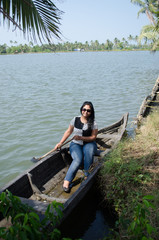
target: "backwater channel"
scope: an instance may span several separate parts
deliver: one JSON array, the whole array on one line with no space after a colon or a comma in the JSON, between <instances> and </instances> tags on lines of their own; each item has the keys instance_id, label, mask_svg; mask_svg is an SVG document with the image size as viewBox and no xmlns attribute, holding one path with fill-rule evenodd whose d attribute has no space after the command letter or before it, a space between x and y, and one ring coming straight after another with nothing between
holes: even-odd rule
<instances>
[{"instance_id":1,"label":"backwater channel","mask_svg":"<svg viewBox=\"0 0 159 240\"><path fill-rule=\"evenodd\" d=\"M0 97L0 124L1 128L0 132L0 188L34 164L30 161L33 156L38 157L43 155L52 149L62 136L72 118L80 114L79 110L83 102L86 100L92 101L95 108L96 120L99 129L115 122L126 112L129 112L129 120L127 130L131 133L135 127L133 123L143 100L150 92L159 74L159 52L153 54L148 51L133 51L129 52L86 52L30 54L12 55L0 55L0 88L1 92ZM68 223L69 225L67 229L71 229L72 233L75 238L80 237L84 239L101 239L103 235L113 223L112 222L111 214L108 209L103 209L100 196L93 190L75 211L74 218L71 216L72 223ZM100 228L101 235L97 234Z\"/></svg>"}]
</instances>

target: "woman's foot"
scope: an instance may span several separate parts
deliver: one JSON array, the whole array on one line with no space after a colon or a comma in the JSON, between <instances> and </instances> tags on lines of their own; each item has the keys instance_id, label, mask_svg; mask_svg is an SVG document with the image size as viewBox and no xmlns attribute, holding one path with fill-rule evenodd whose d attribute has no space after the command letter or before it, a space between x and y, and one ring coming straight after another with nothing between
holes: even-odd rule
<instances>
[{"instance_id":1,"label":"woman's foot","mask_svg":"<svg viewBox=\"0 0 159 240\"><path fill-rule=\"evenodd\" d=\"M70 185L69 187L70 182L66 180L64 180L63 186L63 190L67 193L71 192L70 191Z\"/></svg>"}]
</instances>

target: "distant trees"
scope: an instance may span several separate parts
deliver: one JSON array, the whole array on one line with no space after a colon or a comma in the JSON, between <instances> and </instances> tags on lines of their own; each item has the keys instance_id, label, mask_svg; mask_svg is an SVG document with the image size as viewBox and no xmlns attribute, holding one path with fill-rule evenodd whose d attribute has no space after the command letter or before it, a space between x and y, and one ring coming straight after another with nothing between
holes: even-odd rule
<instances>
[{"instance_id":1,"label":"distant trees","mask_svg":"<svg viewBox=\"0 0 159 240\"><path fill-rule=\"evenodd\" d=\"M99 43L99 41L98 40L87 42L83 43L75 41L74 43L68 42L69 41L62 43L60 42L56 44L33 45L33 42L29 42L29 44L22 45L22 44L18 45L17 42L9 41L13 45L9 48L6 44L0 45L0 54L15 54L19 53L40 52L68 52L76 50L81 51L108 51L115 50L113 51L120 50L150 50L152 47L152 42L151 40L150 42L148 38L144 38L145 40L140 44L137 42L141 40L137 36L133 37L131 34L127 39L123 37L122 40L120 40L116 38L112 41L111 42L108 38L104 43ZM152 36L151 39L152 40Z\"/></svg>"},{"instance_id":2,"label":"distant trees","mask_svg":"<svg viewBox=\"0 0 159 240\"><path fill-rule=\"evenodd\" d=\"M105 50L112 50L113 48L113 43L108 39L107 38L105 45Z\"/></svg>"},{"instance_id":3,"label":"distant trees","mask_svg":"<svg viewBox=\"0 0 159 240\"><path fill-rule=\"evenodd\" d=\"M5 44L1 45L0 46L0 53L2 54L6 54L7 52L7 45Z\"/></svg>"}]
</instances>

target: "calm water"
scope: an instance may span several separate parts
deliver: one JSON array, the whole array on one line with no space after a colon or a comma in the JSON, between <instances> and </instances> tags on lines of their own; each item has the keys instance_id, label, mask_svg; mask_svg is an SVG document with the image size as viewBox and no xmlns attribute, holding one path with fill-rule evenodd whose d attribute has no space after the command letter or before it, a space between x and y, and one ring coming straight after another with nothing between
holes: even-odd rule
<instances>
[{"instance_id":1,"label":"calm water","mask_svg":"<svg viewBox=\"0 0 159 240\"><path fill-rule=\"evenodd\" d=\"M28 168L32 166L31 160L33 156L39 157L52 149L59 140L67 127L70 121L75 115L79 115L79 109L82 103L86 100L92 101L96 111L96 118L99 128L117 121L125 112L129 112L129 119L128 130L132 130L134 126L132 122L136 116L143 99L150 93L155 82L159 74L159 52L152 54L149 52L104 52L80 53L71 53L31 54L0 56L0 142L0 187L1 187ZM96 235L96 229L99 228L107 231L107 225L102 212L97 208L94 217L90 216L90 227L80 235L84 239L90 239L90 231L91 233L91 239L98 239L104 235ZM88 211L88 205L85 210Z\"/></svg>"},{"instance_id":2,"label":"calm water","mask_svg":"<svg viewBox=\"0 0 159 240\"><path fill-rule=\"evenodd\" d=\"M145 96L150 93L153 86L159 74L159 52L152 54L149 52L94 52L90 53L84 52L74 53L29 54L17 55L0 56L0 132L0 187L1 187L33 164L30 160L34 156L38 157L51 150L60 139L70 121L74 116L79 114L79 109L84 100L89 100L93 102L96 112L96 118L99 128L112 123L120 118L123 113L129 111L129 121L128 128L132 127L132 121L136 116L140 106Z\"/></svg>"}]
</instances>

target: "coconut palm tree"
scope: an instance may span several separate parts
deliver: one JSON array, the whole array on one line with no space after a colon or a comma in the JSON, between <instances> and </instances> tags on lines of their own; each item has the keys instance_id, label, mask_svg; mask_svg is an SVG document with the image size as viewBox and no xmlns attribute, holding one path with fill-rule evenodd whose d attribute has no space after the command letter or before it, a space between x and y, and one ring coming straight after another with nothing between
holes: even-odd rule
<instances>
[{"instance_id":1,"label":"coconut palm tree","mask_svg":"<svg viewBox=\"0 0 159 240\"><path fill-rule=\"evenodd\" d=\"M156 50L159 46L159 32L155 31L154 30L154 26L152 25L147 25L143 27L141 31L140 35L138 39L138 40L140 43L143 39L150 42L151 44L151 49L152 51L156 51Z\"/></svg>"},{"instance_id":2,"label":"coconut palm tree","mask_svg":"<svg viewBox=\"0 0 159 240\"><path fill-rule=\"evenodd\" d=\"M1 19L3 19L3 23L7 24L9 30L11 28L15 30L18 28L23 31L24 37L26 37L26 36L33 41L37 42L37 38L42 43L43 40L48 42L51 43L54 36L55 37L59 39L61 34L59 29L60 21L60 16L62 12L58 9L52 1L48 0L0 0L0 16L2 13L2 17L0 19L0 25L2 25L2 23Z\"/></svg>"},{"instance_id":3,"label":"coconut palm tree","mask_svg":"<svg viewBox=\"0 0 159 240\"><path fill-rule=\"evenodd\" d=\"M138 13L138 17L140 13L146 13L151 23L151 25L144 26L141 31L139 38L138 38L140 43L142 39L146 39L151 41L152 45L152 51L156 51L159 46L159 0L143 0L145 1L139 0L131 0L131 2L140 6L141 8L139 12Z\"/></svg>"},{"instance_id":4,"label":"coconut palm tree","mask_svg":"<svg viewBox=\"0 0 159 240\"><path fill-rule=\"evenodd\" d=\"M140 11L138 13L138 17L141 13L145 13L150 21L151 23L151 24L155 25L156 23L152 10L154 9L155 5L158 0L157 1L155 0L131 0L131 2L141 7Z\"/></svg>"}]
</instances>

